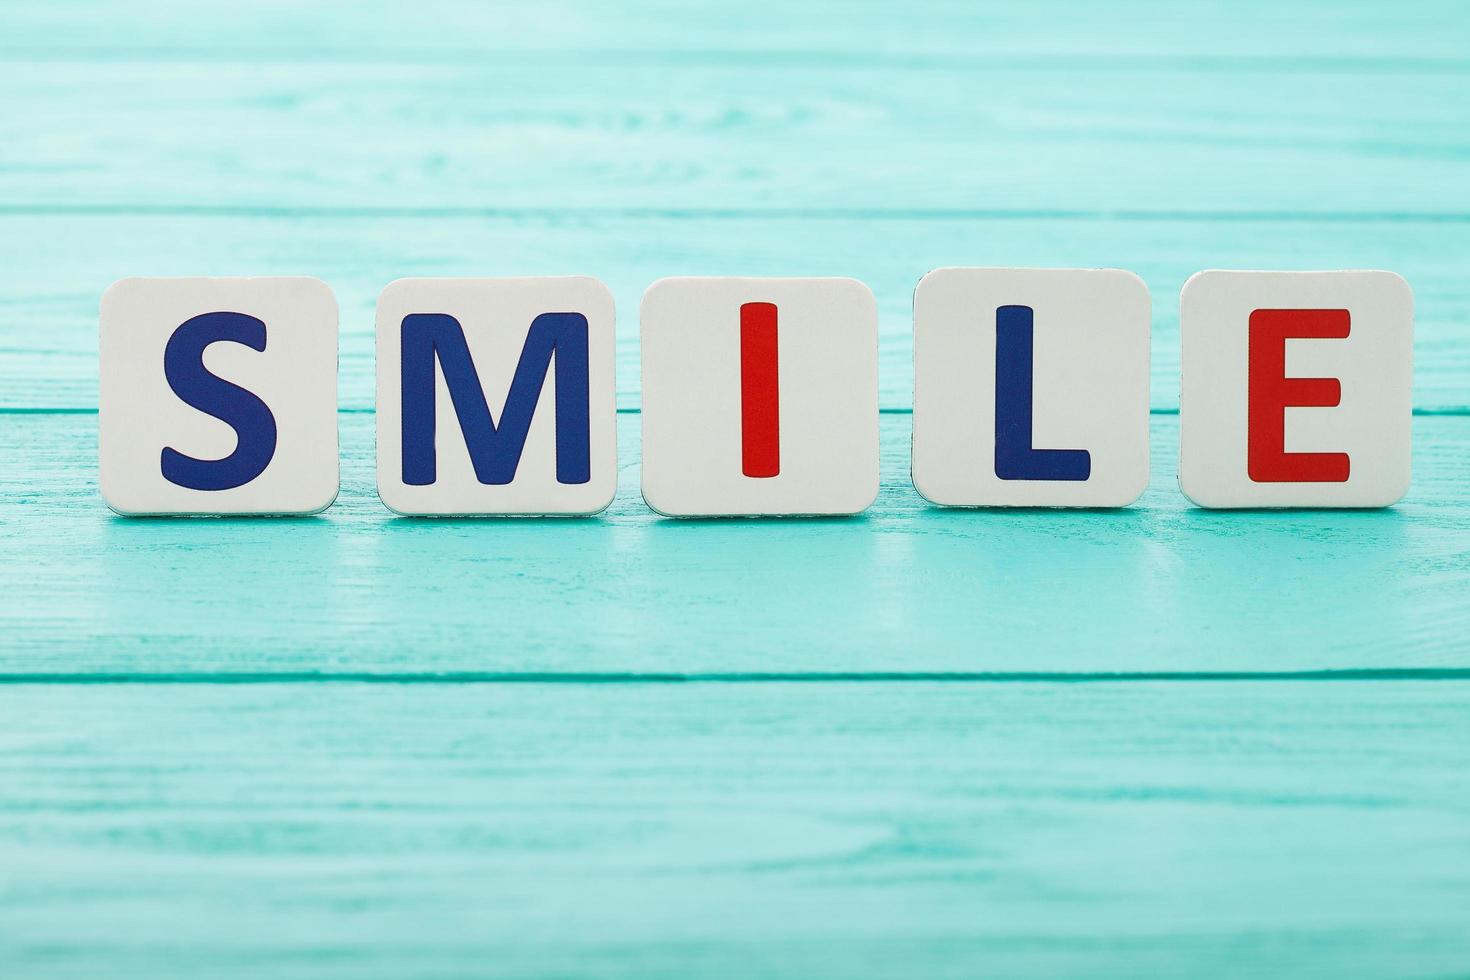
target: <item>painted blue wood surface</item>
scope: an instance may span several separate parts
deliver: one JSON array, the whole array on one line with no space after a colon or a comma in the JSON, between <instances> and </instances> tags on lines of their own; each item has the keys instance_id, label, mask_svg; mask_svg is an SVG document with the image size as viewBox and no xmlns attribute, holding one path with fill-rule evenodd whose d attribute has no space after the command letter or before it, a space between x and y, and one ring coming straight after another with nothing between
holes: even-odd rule
<instances>
[{"instance_id":1,"label":"painted blue wood surface","mask_svg":"<svg viewBox=\"0 0 1470 980\"><path fill-rule=\"evenodd\" d=\"M1045 216L985 219L951 215L809 217L536 215L490 217L412 213L392 217L299 214L289 211L264 215L170 214L0 214L10 232L0 240L0 260L11 273L0 282L0 309L24 312L0 319L0 408L96 408L97 301L105 284L132 274L313 274L333 286L341 308L340 397L345 409L372 409L374 304L382 286L402 275L544 274L551 271L596 275L611 287L617 301L619 406L633 410L639 406L638 308L643 289L664 275L854 275L873 287L880 311L880 398L884 408L906 409L912 404L912 293L923 273L950 264L1130 268L1143 276L1151 288L1153 311L1151 403L1157 410L1178 408L1178 293L1185 279L1202 268L1391 268L1406 276L1416 291L1415 405L1426 412L1470 411L1470 295L1464 280L1470 257L1470 215L1464 222L1372 217L1330 221L1187 218L1134 220Z\"/></svg>"},{"instance_id":2,"label":"painted blue wood surface","mask_svg":"<svg viewBox=\"0 0 1470 980\"><path fill-rule=\"evenodd\" d=\"M1462 683L1195 683L1179 684L717 684L8 686L0 769L0 966L8 977L719 976L958 978L997 976L1457 977L1468 959L1470 780L1463 763L1470 725Z\"/></svg>"},{"instance_id":3,"label":"painted blue wood surface","mask_svg":"<svg viewBox=\"0 0 1470 980\"><path fill-rule=\"evenodd\" d=\"M94 415L27 415L0 432L0 457L16 461L15 477L0 477L0 593L12 598L0 610L0 670L15 674L344 673L843 674L855 672L1031 673L1252 672L1470 668L1470 428L1460 416L1419 418L1415 486L1401 506L1379 512L1209 512L1190 507L1174 483L1178 417L1155 416L1153 485L1136 507L1114 512L948 510L925 504L908 481L910 416L881 417L881 495L872 509L855 519L673 521L656 517L639 498L638 415L620 415L620 487L612 508L598 518L431 520L395 518L374 495L373 416L342 415L343 489L334 507L314 520L119 519L96 503Z\"/></svg>"},{"instance_id":4,"label":"painted blue wood surface","mask_svg":"<svg viewBox=\"0 0 1470 980\"><path fill-rule=\"evenodd\" d=\"M788 975L1449 976L1470 964L1470 685L1470 10L1457 0L1402 3L1248 0L1232 4L885 2L238 4L81 2L0 7L0 976ZM605 278L619 301L622 490L597 521L395 521L371 496L371 322L375 292L395 276L570 272ZM343 497L310 521L121 521L95 495L96 301L120 275L282 273L322 275L342 299ZM912 287L928 268L955 264L1124 266L1154 290L1154 484L1139 508L1119 513L957 513L925 507L906 484ZM636 300L649 281L670 274L836 274L869 281L879 300L884 491L861 520L666 523L638 503ZM1203 514L1175 493L1178 285L1210 267L1391 267L1416 287L1415 485L1404 505L1382 513Z\"/></svg>"}]
</instances>

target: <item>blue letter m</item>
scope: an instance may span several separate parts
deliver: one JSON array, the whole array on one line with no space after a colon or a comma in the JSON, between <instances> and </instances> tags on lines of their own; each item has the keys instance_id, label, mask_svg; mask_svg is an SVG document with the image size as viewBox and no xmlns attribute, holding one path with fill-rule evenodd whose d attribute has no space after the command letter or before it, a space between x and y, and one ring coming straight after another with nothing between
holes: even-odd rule
<instances>
[{"instance_id":1,"label":"blue letter m","mask_svg":"<svg viewBox=\"0 0 1470 980\"><path fill-rule=\"evenodd\" d=\"M557 482L565 485L590 482L590 436L588 322L581 313L543 313L534 319L523 347L498 426L493 421L459 321L447 314L410 314L403 319L401 329L402 475L405 485L432 485L436 479L436 356L442 370L477 479L483 485L505 485L513 482L545 380L555 354L555 442Z\"/></svg>"}]
</instances>

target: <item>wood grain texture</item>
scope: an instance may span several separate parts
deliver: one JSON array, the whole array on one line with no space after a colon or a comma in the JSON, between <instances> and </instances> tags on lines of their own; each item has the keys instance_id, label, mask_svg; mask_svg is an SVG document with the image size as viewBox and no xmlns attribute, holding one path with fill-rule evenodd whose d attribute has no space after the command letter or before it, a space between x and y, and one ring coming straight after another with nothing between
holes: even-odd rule
<instances>
[{"instance_id":1,"label":"wood grain texture","mask_svg":"<svg viewBox=\"0 0 1470 980\"><path fill-rule=\"evenodd\" d=\"M78 36L43 14L15 13L0 100L23 109L11 118L8 145L22 166L0 167L0 203L29 207L90 205L717 208L956 208L1352 211L1470 214L1470 60L1443 35L1466 36L1464 7L1433 4L1411 17L1369 12L1344 17L1335 3L1279 14L1279 4L1253 3L1255 19L1230 9L1160 18L1156 4L1042 7L945 4L899 11L888 5L822 3L806 11L728 3L679 16L665 3L628 15L624 5L570 5L532 13L495 5L468 15L463 6L372 10L342 16L281 4L236 32L243 10L216 21L180 4L140 18L111 5ZM1085 58L1075 42L1036 44L1047 33L1087 38Z\"/></svg>"},{"instance_id":2,"label":"wood grain texture","mask_svg":"<svg viewBox=\"0 0 1470 980\"><path fill-rule=\"evenodd\" d=\"M275 64L202 58L190 61L54 62L5 72L0 99L26 108L11 125L31 168L0 168L0 203L28 208L90 205L450 208L848 209L878 206L935 209L1360 212L1470 215L1470 66L1376 73L1348 65L1209 71L1178 64L1029 65L856 66L708 59L649 65L544 56L487 57L480 61L415 64Z\"/></svg>"},{"instance_id":3,"label":"wood grain texture","mask_svg":"<svg viewBox=\"0 0 1470 980\"><path fill-rule=\"evenodd\" d=\"M373 327L376 296L387 283L401 276L583 274L598 276L612 288L617 302L619 404L631 410L639 406L638 310L642 292L657 278L672 275L829 275L858 277L874 289L880 312L880 404L892 409L912 405L912 293L923 273L947 265L1124 267L1140 273L1152 288L1152 405L1165 410L1178 406L1178 292L1187 277L1202 268L1388 268L1405 275L1416 292L1415 405L1429 411L1470 411L1470 297L1465 271L1470 265L1470 222L1244 220L1118 220L1098 218L854 217L795 218L649 215L638 217L527 215L494 218L422 215L389 217L301 215L288 211L263 215L1 215L0 262L8 271L0 290L0 408L95 408L97 387L97 307L103 289L127 275L312 274L335 289L341 309L340 403L350 409L371 408L373 400Z\"/></svg>"},{"instance_id":4,"label":"wood grain texture","mask_svg":"<svg viewBox=\"0 0 1470 980\"><path fill-rule=\"evenodd\" d=\"M312 273L338 288L344 312L342 394L349 408L369 405L371 304L379 289L398 275L593 273L612 285L621 311L621 404L637 406L636 307L643 288L668 274L834 274L867 280L881 301L883 404L903 408L910 400L909 297L923 272L946 264L1124 266L1144 275L1156 300L1153 404L1177 406L1177 289L1199 268L1390 268L1407 276L1418 296L1418 406L1435 410L1470 407L1470 352L1463 273L1470 251L1470 65L1464 7L1446 2L1380 10L1373 5L1240 3L1226 7L1071 3L1028 5L935 3L898 15L885 3L810 3L766 15L747 4L618 4L365 6L333 20L329 7L275 3L198 15L190 5L11 5L0 17L0 103L12 106L0 155L0 301L0 408L94 406L96 300L109 282L128 274Z\"/></svg>"},{"instance_id":5,"label":"wood grain texture","mask_svg":"<svg viewBox=\"0 0 1470 980\"><path fill-rule=\"evenodd\" d=\"M7 688L0 784L0 972L12 977L338 976L921 977L1031 976L1450 977L1470 961L1470 685L1405 683L782 685L528 685Z\"/></svg>"},{"instance_id":6,"label":"wood grain texture","mask_svg":"<svg viewBox=\"0 0 1470 980\"><path fill-rule=\"evenodd\" d=\"M736 2L344 2L0 4L0 847L0 977L336 976L1456 976L1470 963L1470 652L1470 10L1461 0L1161 2ZM880 300L884 490L859 520L678 523L656 519L637 500L637 415L622 416L619 501L598 520L422 522L392 518L371 493L371 321L376 292L397 275L596 274L618 297L620 406L637 409L636 301L651 280L670 274L834 274L867 280ZM1177 407L1177 288L1201 267L1394 268L1416 288L1415 486L1403 506L1379 513L1213 514L1190 509L1174 489L1177 419L1154 417L1154 486L1139 507L1121 513L949 512L922 505L907 479L911 288L925 270L951 264L1127 267L1150 282L1155 303L1152 405ZM126 274L319 274L342 300L343 497L323 518L297 521L123 521L106 514L95 486L96 304L105 285Z\"/></svg>"},{"instance_id":7,"label":"wood grain texture","mask_svg":"<svg viewBox=\"0 0 1470 980\"><path fill-rule=\"evenodd\" d=\"M1037 58L1061 68L1075 59L1164 59L1201 64L1266 62L1283 65L1355 63L1402 70L1463 64L1466 54L1458 28L1466 12L1458 0L1419 0L1396 7L1360 0L1278 3L1271 0L1159 5L1151 0L1118 0L1103 7L1088 0L1058 0L1029 4L966 0L925 0L898 11L883 0L814 0L788 5L737 0L711 0L694 8L680 0L640 0L611 7L592 0L467 4L454 0L424 0L411 6L376 0L352 4L352 16L330 16L344 8L328 3L305 8L291 0L259 0L249 6L162 0L136 7L109 0L75 0L64 5L17 5L5 8L0 53L17 59L154 60L234 57L290 63L320 59L468 60L549 52L580 58L601 53L626 55L629 60L705 60L734 55L761 61L829 59L859 65L864 58L903 59L916 65L994 58Z\"/></svg>"},{"instance_id":8,"label":"wood grain texture","mask_svg":"<svg viewBox=\"0 0 1470 980\"><path fill-rule=\"evenodd\" d=\"M638 416L620 416L620 494L606 515L589 519L426 520L394 518L373 493L372 415L342 415L343 493L324 517L313 519L115 519L96 496L94 416L11 416L0 430L0 458L14 461L0 484L0 632L6 636L0 672L257 672L704 673L1285 671L1313 669L1470 667L1470 419L1418 418L1415 486L1407 502L1381 512L1210 513L1189 507L1174 483L1177 417L1155 417L1153 485L1139 507L1117 512L955 511L925 505L908 483L909 416L882 417L882 489L876 506L856 520L677 521L657 518L638 497Z\"/></svg>"}]
</instances>

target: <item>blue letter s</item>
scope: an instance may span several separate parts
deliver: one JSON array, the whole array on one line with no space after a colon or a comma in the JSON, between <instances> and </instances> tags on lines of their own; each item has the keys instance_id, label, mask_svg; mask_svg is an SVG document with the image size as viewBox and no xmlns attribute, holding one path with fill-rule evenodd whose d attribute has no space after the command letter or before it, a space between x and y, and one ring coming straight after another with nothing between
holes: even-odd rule
<instances>
[{"instance_id":1,"label":"blue letter s","mask_svg":"<svg viewBox=\"0 0 1470 980\"><path fill-rule=\"evenodd\" d=\"M177 328L169 339L164 352L164 372L170 387L183 402L230 425L237 432L237 447L228 457L215 460L197 459L167 447L162 450L161 467L163 478L177 485L196 490L227 490L249 483L263 472L273 458L277 441L276 420L267 405L254 394L209 372L203 365L203 353L210 344L224 341L240 343L262 353L266 346L266 326L261 320L236 312L214 312L192 317Z\"/></svg>"}]
</instances>

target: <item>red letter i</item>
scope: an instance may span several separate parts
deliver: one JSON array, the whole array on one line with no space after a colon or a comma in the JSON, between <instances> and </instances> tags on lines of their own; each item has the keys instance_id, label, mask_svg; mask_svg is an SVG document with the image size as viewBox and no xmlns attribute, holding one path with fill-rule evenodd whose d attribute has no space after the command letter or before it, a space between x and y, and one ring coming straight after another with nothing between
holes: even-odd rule
<instances>
[{"instance_id":1,"label":"red letter i","mask_svg":"<svg viewBox=\"0 0 1470 980\"><path fill-rule=\"evenodd\" d=\"M764 478L777 476L780 470L777 308L773 303L744 303L740 309L741 347L742 447L743 462L742 471L746 477Z\"/></svg>"}]
</instances>

